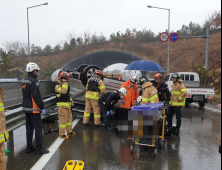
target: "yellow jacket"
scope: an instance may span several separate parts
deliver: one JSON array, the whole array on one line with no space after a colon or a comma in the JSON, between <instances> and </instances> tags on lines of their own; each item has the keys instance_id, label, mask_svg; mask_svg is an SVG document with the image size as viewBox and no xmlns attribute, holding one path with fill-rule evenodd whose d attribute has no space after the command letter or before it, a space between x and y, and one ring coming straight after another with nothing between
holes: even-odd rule
<instances>
[{"instance_id":1,"label":"yellow jacket","mask_svg":"<svg viewBox=\"0 0 222 170\"><path fill-rule=\"evenodd\" d=\"M186 100L187 92L185 85L183 84L183 80L181 79L179 80L173 84L171 94L171 98L170 105L173 106L183 106L184 108Z\"/></svg>"},{"instance_id":2,"label":"yellow jacket","mask_svg":"<svg viewBox=\"0 0 222 170\"><path fill-rule=\"evenodd\" d=\"M9 135L6 127L5 111L3 103L4 100L5 102L5 98L3 89L0 86L0 143L5 142L7 140L8 140Z\"/></svg>"},{"instance_id":3,"label":"yellow jacket","mask_svg":"<svg viewBox=\"0 0 222 170\"><path fill-rule=\"evenodd\" d=\"M159 103L159 100L157 92L158 92L156 88L153 85L152 87L152 83L149 81L145 83L142 86L142 100L141 104L155 103Z\"/></svg>"},{"instance_id":4,"label":"yellow jacket","mask_svg":"<svg viewBox=\"0 0 222 170\"><path fill-rule=\"evenodd\" d=\"M101 95L105 94L105 87L104 83L99 76L96 75L95 77L97 77L101 80L99 80L98 85L100 87L98 87L100 90L100 94L99 92L87 91L88 89L88 85L90 78L88 81L86 87L86 92L87 90L85 97L86 98L90 99L99 100L100 96L101 93Z\"/></svg>"}]
</instances>

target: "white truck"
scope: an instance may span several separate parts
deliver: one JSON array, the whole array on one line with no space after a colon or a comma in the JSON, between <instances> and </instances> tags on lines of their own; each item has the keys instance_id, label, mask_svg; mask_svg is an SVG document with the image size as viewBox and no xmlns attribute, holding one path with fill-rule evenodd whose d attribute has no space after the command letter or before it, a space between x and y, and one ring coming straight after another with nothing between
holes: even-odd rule
<instances>
[{"instance_id":1,"label":"white truck","mask_svg":"<svg viewBox=\"0 0 222 170\"><path fill-rule=\"evenodd\" d=\"M184 82L184 84L187 89L186 105L193 102L198 102L200 107L204 107L208 100L206 99L213 99L214 93L214 88L212 87L200 87L200 82L198 73L192 72L178 72L176 73L180 74L181 78ZM173 81L172 80L172 76L173 72L166 77L165 82L168 86L170 91L172 90Z\"/></svg>"}]
</instances>

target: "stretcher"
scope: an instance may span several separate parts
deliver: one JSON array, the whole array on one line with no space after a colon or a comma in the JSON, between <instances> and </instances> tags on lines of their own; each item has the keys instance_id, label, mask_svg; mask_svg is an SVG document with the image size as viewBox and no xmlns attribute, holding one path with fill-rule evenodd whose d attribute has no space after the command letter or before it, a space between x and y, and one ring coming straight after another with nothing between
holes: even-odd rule
<instances>
[{"instance_id":1,"label":"stretcher","mask_svg":"<svg viewBox=\"0 0 222 170\"><path fill-rule=\"evenodd\" d=\"M63 169L64 170L83 170L84 168L84 162L83 161L75 160L69 160L71 161L67 161Z\"/></svg>"},{"instance_id":2,"label":"stretcher","mask_svg":"<svg viewBox=\"0 0 222 170\"><path fill-rule=\"evenodd\" d=\"M166 118L166 108L162 103L159 103L155 104L147 104L151 106L151 108L156 107L157 108L154 108L159 110L159 117L158 127L159 137L157 138L132 138L132 144L130 148L132 154L136 144L137 145L146 146L155 148L154 155L155 156L157 156L158 150L157 144L159 139L165 140L164 139L165 126ZM134 109L136 110L135 107ZM151 110L153 109L149 109Z\"/></svg>"}]
</instances>

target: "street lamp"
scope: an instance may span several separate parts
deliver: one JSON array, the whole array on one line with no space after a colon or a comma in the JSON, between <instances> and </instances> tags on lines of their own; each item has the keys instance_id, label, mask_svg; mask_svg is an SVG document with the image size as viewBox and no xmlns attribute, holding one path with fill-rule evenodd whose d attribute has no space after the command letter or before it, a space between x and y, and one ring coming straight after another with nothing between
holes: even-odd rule
<instances>
[{"instance_id":1,"label":"street lamp","mask_svg":"<svg viewBox=\"0 0 222 170\"><path fill-rule=\"evenodd\" d=\"M170 9L163 8L155 7L149 5L146 7L151 8L155 8L159 9L168 10L169 11L168 18L168 34L170 34ZM168 53L167 66L167 74L169 74L169 51L170 43L170 39L168 39Z\"/></svg>"},{"instance_id":2,"label":"street lamp","mask_svg":"<svg viewBox=\"0 0 222 170\"><path fill-rule=\"evenodd\" d=\"M48 3L43 3L45 4L35 5L37 6L32 6L27 8L27 20L28 34L28 47L29 59L29 63L30 61L30 47L29 34L29 23L28 10L30 8L32 8L44 5L48 5Z\"/></svg>"}]
</instances>

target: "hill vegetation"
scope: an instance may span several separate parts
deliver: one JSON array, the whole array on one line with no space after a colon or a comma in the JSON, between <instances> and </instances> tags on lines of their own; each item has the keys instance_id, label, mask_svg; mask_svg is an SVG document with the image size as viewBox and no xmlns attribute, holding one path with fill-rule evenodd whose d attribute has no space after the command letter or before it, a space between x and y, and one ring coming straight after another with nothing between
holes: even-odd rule
<instances>
[{"instance_id":1,"label":"hill vegetation","mask_svg":"<svg viewBox=\"0 0 222 170\"><path fill-rule=\"evenodd\" d=\"M46 79L50 78L51 73L73 59L90 53L105 50L117 50L132 53L142 57L145 59L157 62L166 69L168 47L168 43L164 43L159 40L159 34L155 35L151 30L142 29L140 32L135 29L130 30L128 27L124 33L119 32L110 34L109 40L102 34L98 36L95 32L92 36L89 33L85 32L84 36L75 37L73 33L68 34L68 40L61 44L59 44L52 48L49 44L44 48L32 45L31 57L31 61L39 64L43 71L40 74L42 79ZM206 40L201 38L191 38L193 39L184 38L175 43L170 43L170 72L174 72L191 71L198 72L201 78L201 85L207 87L216 87L217 93L221 93L221 12L214 11L208 18L202 27L196 23L191 22L187 25L183 25L180 30L175 31L180 35L187 36L199 35L204 36L206 33L206 27L210 27L209 54L209 59L208 70L204 69L205 62ZM6 50L14 57L12 64L16 64L16 69L25 71L25 66L28 62L27 49L25 44L17 41L15 42L6 42L5 45Z\"/></svg>"}]
</instances>

